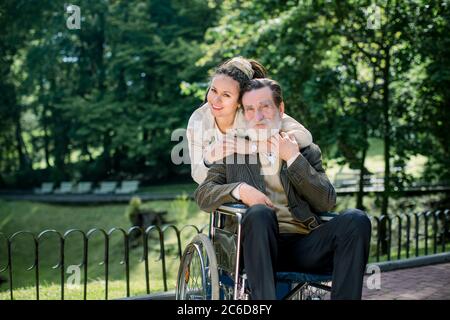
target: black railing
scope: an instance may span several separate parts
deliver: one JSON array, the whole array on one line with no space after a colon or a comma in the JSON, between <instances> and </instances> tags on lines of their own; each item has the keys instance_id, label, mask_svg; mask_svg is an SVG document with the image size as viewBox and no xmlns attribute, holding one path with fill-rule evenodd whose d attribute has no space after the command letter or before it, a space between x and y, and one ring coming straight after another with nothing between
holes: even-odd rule
<instances>
[{"instance_id":1,"label":"black railing","mask_svg":"<svg viewBox=\"0 0 450 320\"><path fill-rule=\"evenodd\" d=\"M446 245L449 240L449 221L450 209L445 210L425 211L418 213L389 216L371 217L373 230L375 233L376 244L375 257L378 263L381 259L382 255L386 255L386 260L392 260L392 248L396 254L396 259L407 258L411 258L411 236L414 240L414 255L419 257L421 246L425 255L429 255L430 249L429 244L432 240L432 253L444 252L447 250ZM397 240L395 246L392 245L393 239ZM394 221L396 225L393 231L393 225ZM384 244L386 250L382 250ZM430 219L432 219L432 223L430 225ZM432 237L430 240L430 232ZM441 249L438 250L440 244ZM401 252L404 248L404 253ZM375 220L375 227L373 224Z\"/></svg>"},{"instance_id":2,"label":"black railing","mask_svg":"<svg viewBox=\"0 0 450 320\"><path fill-rule=\"evenodd\" d=\"M150 285L149 258L149 239L152 233L156 233L159 244L159 257L157 261L161 263L162 278L164 291L168 291L166 257L165 235L171 230L176 234L176 247L175 258L180 258L185 245L181 240L182 233L190 227L194 233L204 232L205 226L200 229L194 225L186 225L180 229L171 224L160 227L153 225L144 230L138 227L132 227L127 230L120 228L113 228L108 231L98 228L92 229L87 232L77 229L68 230L63 234L55 230L46 230L38 234L27 231L19 231L10 236L0 233L0 238L3 242L2 248L6 248L7 263L2 266L0 261L0 276L6 273L9 286L9 298L14 300L14 265L12 247L14 243L25 237L32 238L34 256L33 262L26 270L34 273L34 285L36 293L36 299L40 300L40 248L43 242L55 237L58 244L58 263L52 267L59 270L60 299L65 300L65 267L66 263L65 252L68 240L78 234L82 245L82 250L78 267L83 270L83 299L87 300L88 286L88 253L90 241L94 234L101 234L103 239L104 253L100 265L104 267L103 273L105 281L104 288L104 298L108 300L109 284L109 271L111 258L110 243L111 236L117 233L121 234L124 254L121 263L125 266L124 275L126 287L126 296L130 297L130 246L136 233L141 240L142 252L140 263L144 263L145 275L145 290L147 294L151 294ZM376 261L409 258L413 255L417 256L446 251L449 240L449 220L450 210L429 211L391 216L371 217L372 227L371 262ZM382 252L383 244L386 250Z\"/></svg>"},{"instance_id":3,"label":"black railing","mask_svg":"<svg viewBox=\"0 0 450 320\"><path fill-rule=\"evenodd\" d=\"M37 235L28 231L19 231L8 237L4 234L0 232L0 239L5 244L7 261L3 267L0 260L0 275L7 272L7 280L9 284L9 296L12 301L14 298L14 266L12 245L17 241L25 236L32 239L33 246L32 251L34 255L33 262L25 271L34 271L34 284L36 292L36 299L40 300L40 262L41 258L39 249L43 241L53 235L57 240L59 251L57 264L52 267L54 269L59 269L60 285L60 299L65 300L65 271L66 262L65 255L66 243L72 234L79 234L81 238L82 248L81 262L75 266L83 270L83 299L87 300L88 284L88 257L89 241L94 234L99 233L103 235L104 253L103 259L100 263L104 268L104 273L105 285L104 292L106 301L108 298L109 286L110 248L110 239L113 234L118 233L122 235L123 241L124 256L121 262L125 267L125 272L124 276L126 285L126 296L130 297L130 245L132 244L133 234L138 233L142 241L142 255L140 261L144 263L145 271L145 277L146 293L150 294L149 251L149 236L154 232L158 233L159 243L159 260L161 263L161 267L164 291L168 291L166 263L165 234L170 230L174 230L176 237L176 257L180 258L182 253L182 247L181 236L183 232L189 228L193 228L197 233L203 232L204 226L200 229L194 225L187 225L179 229L174 225L169 224L161 227L153 225L144 230L142 228L134 226L127 230L120 228L113 228L108 231L98 228L91 229L87 232L77 229L72 229L67 231L63 234L55 230L45 230Z\"/></svg>"}]
</instances>

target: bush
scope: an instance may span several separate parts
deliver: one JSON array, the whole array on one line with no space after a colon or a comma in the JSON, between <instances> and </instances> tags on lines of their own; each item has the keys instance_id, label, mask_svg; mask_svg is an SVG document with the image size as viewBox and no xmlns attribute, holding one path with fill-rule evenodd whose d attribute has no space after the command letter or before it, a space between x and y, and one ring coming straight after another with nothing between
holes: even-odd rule
<instances>
[{"instance_id":1,"label":"bush","mask_svg":"<svg viewBox=\"0 0 450 320\"><path fill-rule=\"evenodd\" d=\"M159 211L149 208L144 208L142 205L142 200L137 196L132 197L126 210L126 215L130 222L132 226L137 226L145 230L152 225L162 226L165 221L164 217L167 213L167 211ZM138 231L134 231L131 236L135 244L140 238L141 234L142 233Z\"/></svg>"}]
</instances>

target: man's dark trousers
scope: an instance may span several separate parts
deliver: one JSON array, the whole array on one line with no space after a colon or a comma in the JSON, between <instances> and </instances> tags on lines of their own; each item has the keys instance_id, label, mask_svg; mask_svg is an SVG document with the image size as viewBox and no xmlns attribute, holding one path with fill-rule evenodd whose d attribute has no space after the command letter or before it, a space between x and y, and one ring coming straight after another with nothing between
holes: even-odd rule
<instances>
[{"instance_id":1,"label":"man's dark trousers","mask_svg":"<svg viewBox=\"0 0 450 320\"><path fill-rule=\"evenodd\" d=\"M347 210L328 222L324 223L307 235L295 234L279 234L277 218L273 209L263 205L254 205L247 210L242 221L242 245L245 268L251 291L251 299L276 299L275 280L275 272L283 271L316 273L332 271L332 284L331 299L361 299L364 272L368 258L371 233L371 224L369 219L363 211L355 209Z\"/></svg>"}]
</instances>

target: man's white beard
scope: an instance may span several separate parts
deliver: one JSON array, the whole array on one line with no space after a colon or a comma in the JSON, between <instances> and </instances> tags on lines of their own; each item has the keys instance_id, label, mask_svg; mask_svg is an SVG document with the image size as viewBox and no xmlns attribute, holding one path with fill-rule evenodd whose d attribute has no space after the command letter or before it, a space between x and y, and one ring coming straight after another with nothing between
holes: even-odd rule
<instances>
[{"instance_id":1,"label":"man's white beard","mask_svg":"<svg viewBox=\"0 0 450 320\"><path fill-rule=\"evenodd\" d=\"M251 141L264 141L268 140L273 136L279 133L281 126L281 118L279 115L275 118L277 119L269 120L266 119L262 121L252 121L247 123L247 133ZM257 124L265 124L267 128L261 129L255 128Z\"/></svg>"}]
</instances>

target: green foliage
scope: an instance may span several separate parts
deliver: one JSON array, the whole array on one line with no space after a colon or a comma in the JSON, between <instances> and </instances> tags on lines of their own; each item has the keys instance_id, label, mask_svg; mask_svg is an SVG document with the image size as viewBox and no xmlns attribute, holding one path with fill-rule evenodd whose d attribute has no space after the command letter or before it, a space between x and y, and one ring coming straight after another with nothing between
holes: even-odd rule
<instances>
[{"instance_id":1,"label":"green foliage","mask_svg":"<svg viewBox=\"0 0 450 320\"><path fill-rule=\"evenodd\" d=\"M205 31L214 19L214 10L204 1L189 0L189 11L184 1L127 1L95 2L84 0L77 3L81 10L81 30L70 30L65 27L64 1L55 1L32 7L38 13L35 18L28 10L19 9L28 6L22 1L2 1L0 20L5 31L1 40L8 52L0 64L10 75L0 82L1 92L7 92L0 101L1 123L0 141L9 141L1 146L0 166L4 182L18 180L9 177L31 165L35 168L54 167L59 179L81 179L98 180L110 178L138 178L144 182L169 176L174 173L188 171L170 164L170 151L174 144L169 138L174 129L186 126L188 117L200 103L200 99L182 94L181 81L197 81L204 78L207 70L194 66L200 56L199 44ZM8 15L18 13L16 21L27 21L26 27L18 23L17 28L10 27ZM25 114L29 109L35 120L32 128L23 126ZM37 177L28 186L39 183Z\"/></svg>"},{"instance_id":2,"label":"green foliage","mask_svg":"<svg viewBox=\"0 0 450 320\"><path fill-rule=\"evenodd\" d=\"M394 186L400 189L413 182L412 176L406 174L405 167L411 157L420 154L431 157L427 164L429 176L436 180L448 177L448 135L441 130L446 122L432 117L448 118L448 88L445 81L448 77L448 18L450 7L447 1L429 4L425 1L378 1L374 4L370 1L259 1L243 2L235 0L223 1L218 25L208 30L205 37L204 54L200 62L206 66L216 64L224 58L239 54L259 59L269 70L270 76L282 83L288 113L306 125L325 154L352 168L367 172L365 161L370 138L382 138L385 150L384 154L386 191L383 200L383 209L387 210L387 201ZM367 9L376 6L379 26L371 26Z\"/></svg>"},{"instance_id":3,"label":"green foliage","mask_svg":"<svg viewBox=\"0 0 450 320\"><path fill-rule=\"evenodd\" d=\"M450 4L446 1L376 1L380 16L379 27L369 27L365 9L373 5L373 1L241 1L235 0L105 1L95 2L84 0L78 1L83 19L80 30L70 30L65 27L64 1L44 1L34 2L5 0L0 3L0 93L0 186L30 187L44 180L92 180L134 178L147 182L189 174L188 166L174 166L170 160L170 152L174 144L169 137L175 128L185 127L192 111L201 103L208 85L210 70L226 58L241 55L258 59L268 68L269 75L282 83L288 113L304 124L311 132L327 158L333 158L351 168L367 170L365 160L370 138L382 139L385 147L384 160L387 168L401 168L388 174L387 187L402 187L414 181L403 170L410 158L420 154L428 158L424 177L430 181L450 178L448 141L450 65L449 42Z\"/></svg>"},{"instance_id":4,"label":"green foliage","mask_svg":"<svg viewBox=\"0 0 450 320\"><path fill-rule=\"evenodd\" d=\"M183 221L188 221L190 212L192 212L193 208L195 205L189 198L187 194L188 193L182 192L182 194L178 196L177 196L176 200L172 201L171 204L171 209L173 212L177 212L177 220L179 219Z\"/></svg>"},{"instance_id":5,"label":"green foliage","mask_svg":"<svg viewBox=\"0 0 450 320\"><path fill-rule=\"evenodd\" d=\"M139 213L141 205L142 205L142 201L139 196L135 196L130 199L129 205L126 210L125 215L127 219L131 220Z\"/></svg>"}]
</instances>

